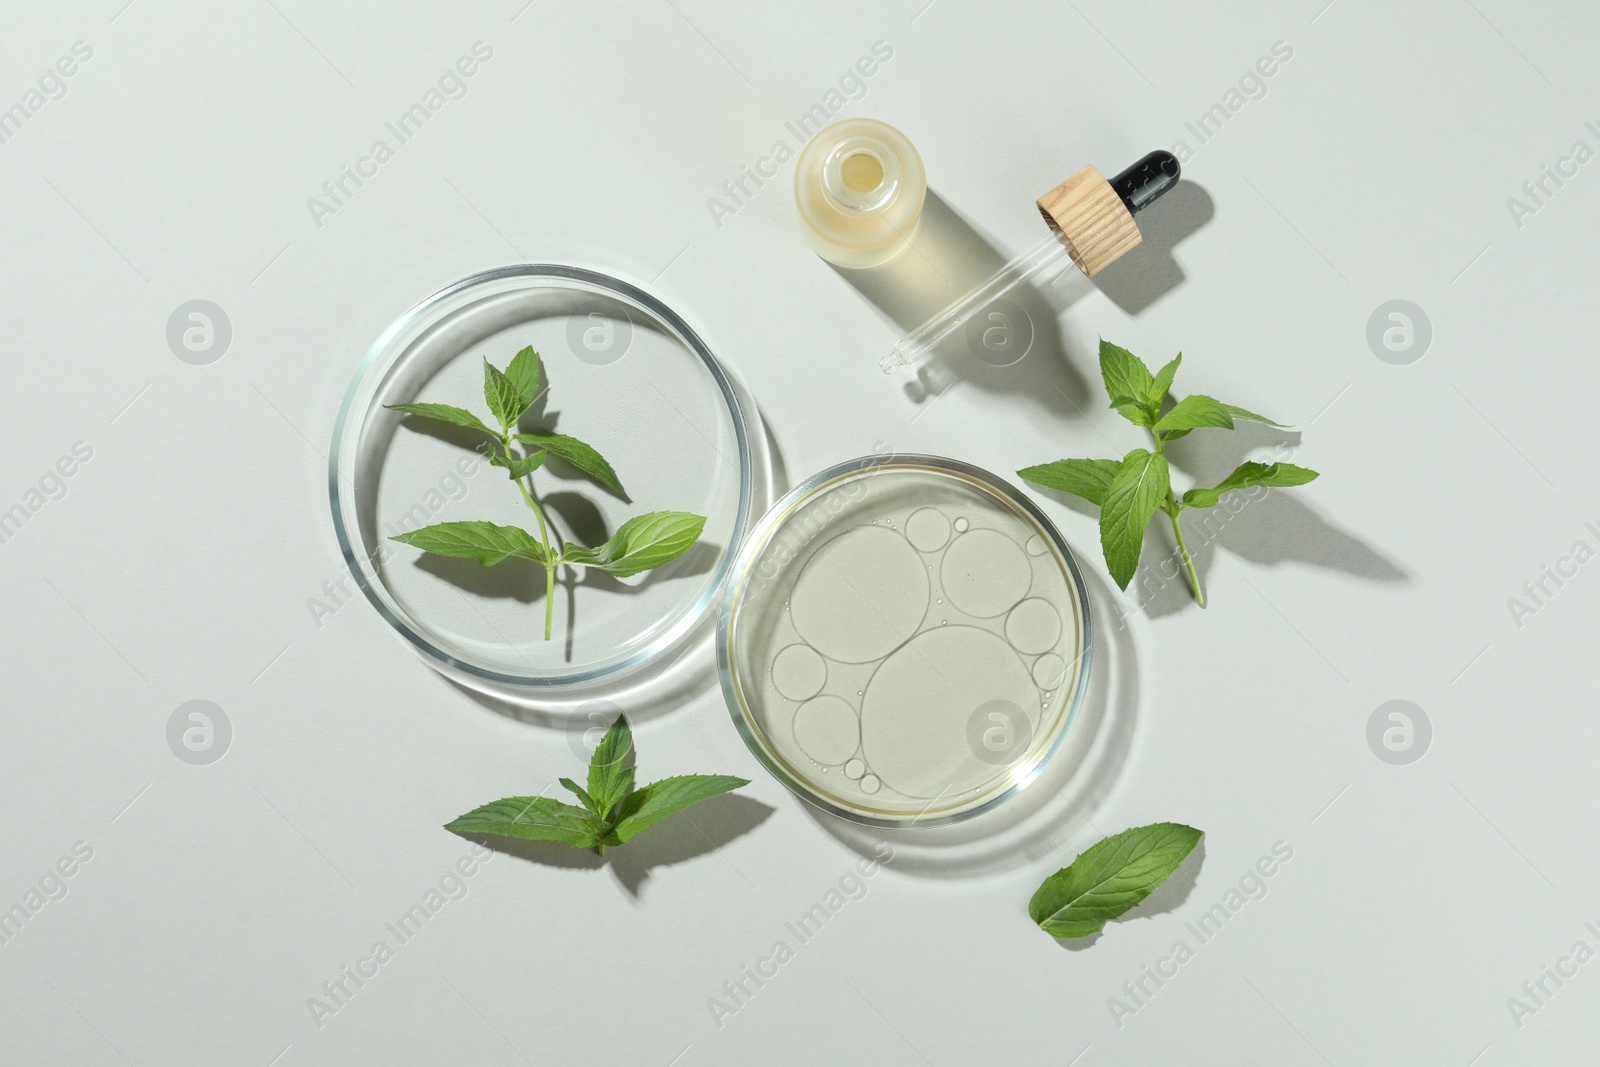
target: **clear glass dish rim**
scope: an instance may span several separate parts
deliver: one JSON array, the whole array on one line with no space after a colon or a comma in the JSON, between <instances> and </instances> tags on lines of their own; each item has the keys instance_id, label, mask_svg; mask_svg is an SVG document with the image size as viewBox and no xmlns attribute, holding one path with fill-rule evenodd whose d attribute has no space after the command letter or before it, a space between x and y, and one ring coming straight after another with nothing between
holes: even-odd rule
<instances>
[{"instance_id":1,"label":"clear glass dish rim","mask_svg":"<svg viewBox=\"0 0 1600 1067\"><path fill-rule=\"evenodd\" d=\"M802 800L830 814L856 824L886 829L939 827L961 822L993 810L1035 781L1060 750L1077 719L1086 696L1093 659L1094 631L1092 609L1074 553L1054 524L1035 503L1015 487L988 470L951 458L918 453L896 453L845 460L814 474L785 494L757 521L741 545L730 577L725 583L716 636L719 676L729 714L746 745L767 770ZM1068 701L1065 718L1049 747L1041 751L1020 775L1013 773L1011 784L982 803L966 809L938 816L879 817L867 815L826 799L793 775L769 750L746 713L732 665L732 622L749 569L773 532L802 502L829 484L871 469L891 470L900 468L933 468L964 476L989 488L1025 512L1047 534L1067 565L1083 619L1083 646L1077 683Z\"/></svg>"},{"instance_id":2,"label":"clear glass dish rim","mask_svg":"<svg viewBox=\"0 0 1600 1067\"><path fill-rule=\"evenodd\" d=\"M746 534L755 490L755 473L748 420L738 395L721 364L700 337L670 306L634 284L597 270L553 263L524 263L490 269L460 279L426 297L397 317L374 341L351 377L336 418L328 461L328 484L334 529L345 564L369 603L419 654L437 666L505 687L555 693L621 677L670 649L696 628L718 603ZM346 513L353 511L342 499L339 475L341 452L348 431L359 431L368 411L355 412L356 398L395 338L447 300L472 287L513 278L557 279L592 286L633 304L653 316L705 365L729 410L738 452L739 498L727 548L723 552L714 579L676 622L631 656L602 667L556 675L532 676L501 673L464 660L440 649L393 612L368 582L346 528Z\"/></svg>"}]
</instances>

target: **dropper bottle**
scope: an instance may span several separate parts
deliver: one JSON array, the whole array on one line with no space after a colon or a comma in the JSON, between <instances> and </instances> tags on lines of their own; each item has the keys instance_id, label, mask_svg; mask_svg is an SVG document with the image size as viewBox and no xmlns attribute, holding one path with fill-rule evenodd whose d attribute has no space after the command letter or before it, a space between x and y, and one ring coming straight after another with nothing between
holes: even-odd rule
<instances>
[{"instance_id":1,"label":"dropper bottle","mask_svg":"<svg viewBox=\"0 0 1600 1067\"><path fill-rule=\"evenodd\" d=\"M1180 163L1170 151L1158 150L1148 154L1109 181L1092 165L1084 167L1035 202L1051 232L1045 239L1001 267L994 275L900 340L879 363L885 374L926 360L938 344L995 301L1033 278L1052 279L1070 263L1091 277L1142 241L1134 215L1179 183Z\"/></svg>"},{"instance_id":2,"label":"dropper bottle","mask_svg":"<svg viewBox=\"0 0 1600 1067\"><path fill-rule=\"evenodd\" d=\"M816 133L802 150L795 169L795 196L802 232L818 255L837 266L857 270L882 266L909 248L922 212L927 189L926 173L920 155L905 134L882 121L853 117L830 125Z\"/></svg>"}]
</instances>

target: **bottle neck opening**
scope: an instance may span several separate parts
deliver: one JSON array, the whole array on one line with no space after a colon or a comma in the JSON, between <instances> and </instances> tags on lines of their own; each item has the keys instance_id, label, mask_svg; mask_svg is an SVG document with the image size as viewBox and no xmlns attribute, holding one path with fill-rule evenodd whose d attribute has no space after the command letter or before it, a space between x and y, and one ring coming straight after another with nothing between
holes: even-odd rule
<instances>
[{"instance_id":1,"label":"bottle neck opening","mask_svg":"<svg viewBox=\"0 0 1600 1067\"><path fill-rule=\"evenodd\" d=\"M831 204L843 212L855 214L881 213L895 198L901 185L900 168L896 157L883 143L871 138L858 136L844 140L831 151L822 164L821 188Z\"/></svg>"}]
</instances>

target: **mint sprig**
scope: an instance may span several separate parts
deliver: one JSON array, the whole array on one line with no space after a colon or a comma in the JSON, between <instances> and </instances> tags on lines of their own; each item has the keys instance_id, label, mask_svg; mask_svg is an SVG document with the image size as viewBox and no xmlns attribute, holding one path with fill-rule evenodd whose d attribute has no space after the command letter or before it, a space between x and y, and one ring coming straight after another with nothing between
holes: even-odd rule
<instances>
[{"instance_id":1,"label":"mint sprig","mask_svg":"<svg viewBox=\"0 0 1600 1067\"><path fill-rule=\"evenodd\" d=\"M1036 486L1074 494L1101 508L1100 525L1102 548L1111 578L1125 591L1138 566L1145 528L1158 510L1167 515L1197 603L1204 608L1205 597L1178 518L1185 509L1214 507L1228 490L1259 486L1284 487L1304 484L1318 477L1318 472L1288 463L1244 462L1215 487L1190 489L1179 498L1171 484L1165 446L1199 428L1233 429L1237 420L1254 421L1277 427L1283 425L1249 410L1199 394L1184 397L1162 412L1182 358L1181 353L1154 374L1139 357L1102 339L1099 351L1101 373L1111 407L1135 425L1146 428L1155 447L1134 449L1120 459L1066 459L1018 470L1018 476Z\"/></svg>"},{"instance_id":2,"label":"mint sprig","mask_svg":"<svg viewBox=\"0 0 1600 1067\"><path fill-rule=\"evenodd\" d=\"M670 777L633 789L633 770L625 762L632 749L631 731L625 716L619 715L593 752L585 788L565 776L559 782L580 801L581 807L543 796L503 798L470 811L445 825L446 830L532 840L551 841L579 848L593 848L602 856L606 847L624 844L653 823L703 800L750 784L746 779L721 775L686 775Z\"/></svg>"},{"instance_id":3,"label":"mint sprig","mask_svg":"<svg viewBox=\"0 0 1600 1067\"><path fill-rule=\"evenodd\" d=\"M1101 931L1106 922L1119 917L1144 900L1175 871L1200 840L1203 831L1171 822L1134 828L1106 838L1084 851L1069 865L1047 878L1030 899L1029 916L1046 932L1057 938L1085 937Z\"/></svg>"},{"instance_id":4,"label":"mint sprig","mask_svg":"<svg viewBox=\"0 0 1600 1067\"><path fill-rule=\"evenodd\" d=\"M594 447L563 433L518 433L520 420L549 385L540 355L530 346L519 351L503 371L484 360L484 399L498 431L464 408L438 403L389 404L388 409L484 433L493 440L488 449L489 463L506 471L535 517L538 536L520 528L479 521L453 521L431 525L390 538L439 556L474 559L487 566L513 557L535 561L546 570L545 641L552 635L555 572L561 567L593 567L623 578L670 563L689 549L702 534L706 518L686 512L653 512L628 519L605 544L591 547L565 542L552 534L552 524L532 489L531 476L553 455L609 490L622 493L622 484L609 462Z\"/></svg>"}]
</instances>

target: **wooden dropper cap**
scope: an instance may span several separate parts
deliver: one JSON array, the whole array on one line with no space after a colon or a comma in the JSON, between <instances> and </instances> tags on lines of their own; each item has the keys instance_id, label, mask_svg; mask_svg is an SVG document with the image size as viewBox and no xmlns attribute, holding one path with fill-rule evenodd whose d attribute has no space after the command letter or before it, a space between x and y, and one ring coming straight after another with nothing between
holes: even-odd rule
<instances>
[{"instance_id":1,"label":"wooden dropper cap","mask_svg":"<svg viewBox=\"0 0 1600 1067\"><path fill-rule=\"evenodd\" d=\"M1037 204L1047 224L1060 235L1073 261L1091 277L1141 242L1141 234L1133 216L1178 183L1181 165L1172 153L1160 150L1150 153L1109 181L1093 165L1086 166L1037 200Z\"/></svg>"}]
</instances>

